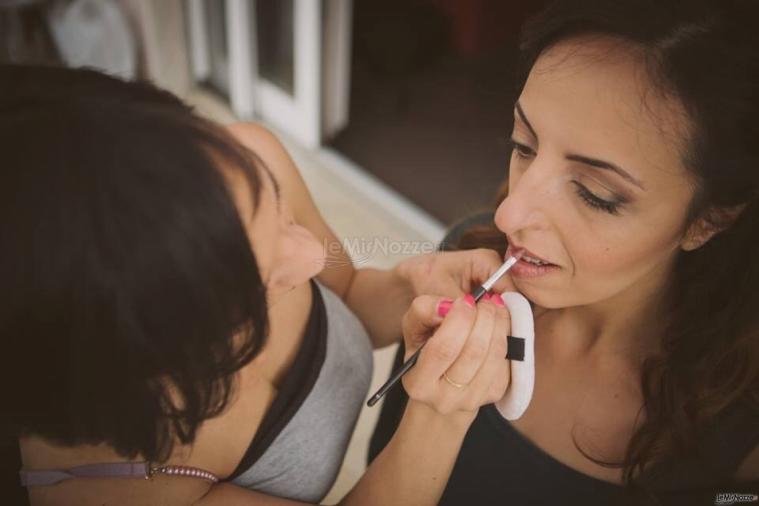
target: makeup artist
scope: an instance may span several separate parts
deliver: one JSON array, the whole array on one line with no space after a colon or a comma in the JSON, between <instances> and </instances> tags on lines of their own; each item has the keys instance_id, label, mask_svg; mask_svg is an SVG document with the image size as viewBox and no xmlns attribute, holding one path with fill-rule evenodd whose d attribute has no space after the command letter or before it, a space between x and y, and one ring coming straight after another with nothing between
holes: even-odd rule
<instances>
[{"instance_id":1,"label":"makeup artist","mask_svg":"<svg viewBox=\"0 0 759 506\"><path fill-rule=\"evenodd\" d=\"M503 261L493 250L430 255L407 260L393 270L354 269L344 250L325 267L325 244L339 241L321 218L288 154L273 136L256 125L238 125L226 130L197 116L174 96L143 83L127 83L92 71L0 65L0 242L0 273L4 296L0 305L2 436L20 445L21 475L32 505L158 504L179 505L284 505L321 502L337 476L359 412L367 397L372 368L372 349L404 337L409 354L426 342L417 364L402 380L412 399L394 438L340 504L368 506L436 504L465 434L480 407L502 397L510 382L506 337L510 328L509 313L498 295L477 302L465 294L494 273ZM18 489L18 465L10 473ZM5 490L2 500L17 504Z\"/></svg>"},{"instance_id":2,"label":"makeup artist","mask_svg":"<svg viewBox=\"0 0 759 506\"><path fill-rule=\"evenodd\" d=\"M515 105L508 187L488 226L463 232L462 245L499 244L502 252L509 246L526 248L525 258L507 274L535 310L535 390L529 407L522 417L509 423L493 405L482 407L466 438L440 504L446 505L491 504L569 505L648 504L719 504L717 494L758 494L759 485L759 16L752 0L581 0L555 2L525 26L521 43L522 64L521 93ZM391 433L404 403L402 395L390 394L372 444L375 454Z\"/></svg>"}]
</instances>

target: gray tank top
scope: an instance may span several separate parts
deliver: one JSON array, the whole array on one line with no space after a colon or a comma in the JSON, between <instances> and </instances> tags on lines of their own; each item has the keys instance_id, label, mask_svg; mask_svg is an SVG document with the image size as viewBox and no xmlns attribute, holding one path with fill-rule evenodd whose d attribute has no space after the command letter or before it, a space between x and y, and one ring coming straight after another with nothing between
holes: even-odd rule
<instances>
[{"instance_id":1,"label":"gray tank top","mask_svg":"<svg viewBox=\"0 0 759 506\"><path fill-rule=\"evenodd\" d=\"M367 333L357 318L333 292L318 283L312 282L313 303L302 346L281 386L277 397L268 411L248 450L237 468L228 479L237 485L275 496L312 503L317 503L323 499L335 481L362 406L368 392L373 366L372 347Z\"/></svg>"}]
</instances>

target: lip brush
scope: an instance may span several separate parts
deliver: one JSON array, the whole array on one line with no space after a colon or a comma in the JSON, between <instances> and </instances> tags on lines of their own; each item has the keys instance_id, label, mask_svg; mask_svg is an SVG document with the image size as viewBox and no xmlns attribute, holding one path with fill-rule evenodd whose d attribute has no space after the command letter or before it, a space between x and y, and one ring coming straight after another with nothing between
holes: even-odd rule
<instances>
[{"instance_id":1,"label":"lip brush","mask_svg":"<svg viewBox=\"0 0 759 506\"><path fill-rule=\"evenodd\" d=\"M376 404L387 392L393 386L414 366L424 346L424 343L403 365L396 370L384 385L367 401L367 405L370 407ZM481 299L504 274L516 264L523 254L523 250L516 250L501 266L497 271L472 293L475 303Z\"/></svg>"}]
</instances>

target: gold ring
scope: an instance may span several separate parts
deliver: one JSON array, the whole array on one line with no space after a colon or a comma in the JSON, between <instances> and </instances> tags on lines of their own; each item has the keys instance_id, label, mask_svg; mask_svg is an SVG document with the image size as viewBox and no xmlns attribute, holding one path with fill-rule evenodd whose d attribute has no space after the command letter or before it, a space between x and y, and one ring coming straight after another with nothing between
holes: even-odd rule
<instances>
[{"instance_id":1,"label":"gold ring","mask_svg":"<svg viewBox=\"0 0 759 506\"><path fill-rule=\"evenodd\" d=\"M459 389L463 388L468 385L458 383L452 380L448 377L447 373L444 372L443 377L444 380L454 387Z\"/></svg>"}]
</instances>

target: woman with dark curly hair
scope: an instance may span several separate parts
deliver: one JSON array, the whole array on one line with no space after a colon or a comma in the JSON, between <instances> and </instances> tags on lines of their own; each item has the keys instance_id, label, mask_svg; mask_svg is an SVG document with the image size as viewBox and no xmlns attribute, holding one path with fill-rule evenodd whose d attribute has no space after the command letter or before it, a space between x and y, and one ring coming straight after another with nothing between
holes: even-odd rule
<instances>
[{"instance_id":1,"label":"woman with dark curly hair","mask_svg":"<svg viewBox=\"0 0 759 506\"><path fill-rule=\"evenodd\" d=\"M521 418L508 422L493 405L482 408L467 437L440 504L615 504L626 499L634 503L678 500L684 504L714 504L718 494L759 492L759 88L759 19L754 1L580 0L555 2L525 26L521 44L524 71L516 104L507 192L494 215L494 226L465 234L461 244L527 248L526 257L508 274L517 289L533 303L535 312L535 387L531 404ZM387 403L373 446L376 451L403 401L401 397Z\"/></svg>"},{"instance_id":2,"label":"woman with dark curly hair","mask_svg":"<svg viewBox=\"0 0 759 506\"><path fill-rule=\"evenodd\" d=\"M4 291L0 311L0 436L5 447L10 439L22 463L6 473L28 489L31 505L158 504L239 505L284 505L320 502L334 483L370 383L373 348L394 342L402 332L411 350L427 342L416 366L403 380L415 399L411 402L396 437L340 504L436 504L465 434L481 406L501 397L511 381L506 353L509 314L499 296L476 304L465 292L484 281L502 262L493 250L417 257L387 271L355 267L319 214L292 161L274 136L252 123L223 128L199 117L172 95L144 83L128 83L92 71L0 65L0 277ZM465 395L442 379L450 366L473 377ZM334 255L325 270L325 249ZM451 294L453 300L420 293ZM3 490L3 503L17 503Z\"/></svg>"}]
</instances>

